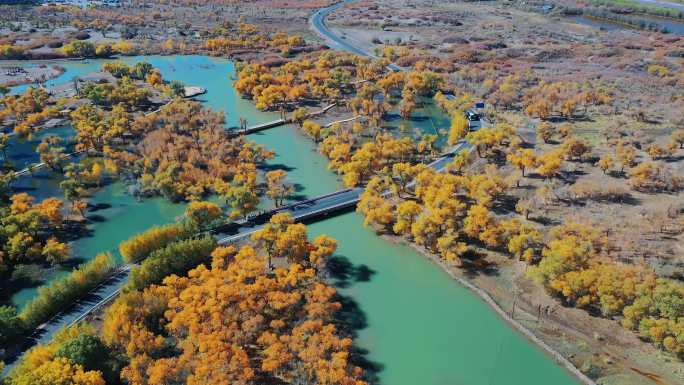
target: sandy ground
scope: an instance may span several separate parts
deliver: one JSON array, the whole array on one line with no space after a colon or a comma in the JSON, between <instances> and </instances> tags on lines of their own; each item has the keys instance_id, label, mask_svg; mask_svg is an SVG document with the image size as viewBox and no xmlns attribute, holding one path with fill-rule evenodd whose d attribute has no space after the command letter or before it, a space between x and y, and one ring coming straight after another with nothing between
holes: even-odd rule
<instances>
[{"instance_id":1,"label":"sandy ground","mask_svg":"<svg viewBox=\"0 0 684 385\"><path fill-rule=\"evenodd\" d=\"M17 67L11 62L0 62L0 85L11 86L22 84L35 83L43 82L56 77L63 73L65 70L61 66L54 64L50 65L46 64L30 65L29 66L23 65L21 66L19 71L16 71Z\"/></svg>"}]
</instances>

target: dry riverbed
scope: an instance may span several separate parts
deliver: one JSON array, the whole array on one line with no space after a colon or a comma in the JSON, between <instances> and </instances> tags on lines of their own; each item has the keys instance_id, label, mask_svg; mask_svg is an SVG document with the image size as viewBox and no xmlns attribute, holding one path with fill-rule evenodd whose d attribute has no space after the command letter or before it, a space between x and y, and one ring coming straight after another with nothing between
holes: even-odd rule
<instances>
[{"instance_id":1,"label":"dry riverbed","mask_svg":"<svg viewBox=\"0 0 684 385\"><path fill-rule=\"evenodd\" d=\"M6 61L0 63L0 85L7 86L14 86L24 84L41 83L51 79L55 78L65 72L64 68L57 64L37 64L27 66L20 62Z\"/></svg>"}]
</instances>

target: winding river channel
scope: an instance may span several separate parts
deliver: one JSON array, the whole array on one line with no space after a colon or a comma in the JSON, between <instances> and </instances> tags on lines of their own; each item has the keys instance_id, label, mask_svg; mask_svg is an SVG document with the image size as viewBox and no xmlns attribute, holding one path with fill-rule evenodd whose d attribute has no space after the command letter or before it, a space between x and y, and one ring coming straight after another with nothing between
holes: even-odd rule
<instances>
[{"instance_id":1,"label":"winding river channel","mask_svg":"<svg viewBox=\"0 0 684 385\"><path fill-rule=\"evenodd\" d=\"M479 298L453 280L437 266L411 248L389 243L362 226L362 218L357 213L348 213L308 226L312 235L327 233L340 242L330 279L344 297L346 318L355 331L355 340L378 384L387 385L560 385L579 384L576 379L502 320ZM183 211L183 205L170 204L162 199L150 199L139 202L127 194L124 186L116 182L94 195L90 202L98 208L89 213L91 235L73 242L72 246L77 257L87 259L102 251L114 251L120 241L153 225L171 222ZM238 97L232 87L233 64L228 60L196 56L145 57L162 71L165 79L180 80L186 84L204 87L209 91L200 99L208 106L225 112L228 126L237 125L241 116L251 124L272 120L276 115L257 111L251 103ZM277 156L270 161L272 167L282 167L288 171L290 180L297 185L299 196L311 197L333 191L341 187L339 179L326 168L327 161L318 153L313 143L299 134L295 126L283 126L252 135L251 139L275 151ZM18 186L35 195L61 195L53 178L39 175L19 181ZM103 61L63 62L66 73L48 83L57 84L98 69ZM424 115L412 123L427 133L449 122L432 108L417 112ZM19 291L12 299L20 306L35 294L35 288ZM58 129L64 137L69 135L69 127ZM21 151L30 151L30 144L24 142ZM125 58L130 63L143 58Z\"/></svg>"}]
</instances>

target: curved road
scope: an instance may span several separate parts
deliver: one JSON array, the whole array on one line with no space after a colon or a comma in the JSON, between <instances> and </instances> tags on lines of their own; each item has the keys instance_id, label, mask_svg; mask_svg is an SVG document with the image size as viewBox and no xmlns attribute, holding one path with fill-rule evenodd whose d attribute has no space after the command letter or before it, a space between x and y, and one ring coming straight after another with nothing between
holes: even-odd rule
<instances>
[{"instance_id":1,"label":"curved road","mask_svg":"<svg viewBox=\"0 0 684 385\"><path fill-rule=\"evenodd\" d=\"M328 27L325 21L326 17L337 10L358 0L345 0L331 6L319 9L310 17L310 25L313 30L326 41L331 48L347 51L365 57L374 58L375 56L354 45L332 32ZM391 70L396 72L404 70L402 68L394 64L389 64L387 67Z\"/></svg>"},{"instance_id":2,"label":"curved road","mask_svg":"<svg viewBox=\"0 0 684 385\"><path fill-rule=\"evenodd\" d=\"M362 49L354 46L333 33L327 26L325 22L325 19L328 15L345 6L356 1L357 0L346 0L328 7L322 8L316 11L310 18L310 25L323 39L327 41L332 48L343 50L362 56L369 57L374 57Z\"/></svg>"}]
</instances>

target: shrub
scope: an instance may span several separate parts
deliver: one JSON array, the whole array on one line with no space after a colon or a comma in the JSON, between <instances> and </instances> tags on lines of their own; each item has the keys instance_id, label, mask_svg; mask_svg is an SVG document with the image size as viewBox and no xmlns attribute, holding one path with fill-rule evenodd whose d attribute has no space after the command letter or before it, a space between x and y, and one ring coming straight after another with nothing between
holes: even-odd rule
<instances>
[{"instance_id":1,"label":"shrub","mask_svg":"<svg viewBox=\"0 0 684 385\"><path fill-rule=\"evenodd\" d=\"M160 283L166 277L172 274L183 274L203 262L208 260L211 253L216 247L216 241L212 236L208 236L198 239L191 239L179 241L170 244L164 248L154 251L140 266L133 269L128 282L124 290L140 290L152 284Z\"/></svg>"},{"instance_id":2,"label":"shrub","mask_svg":"<svg viewBox=\"0 0 684 385\"><path fill-rule=\"evenodd\" d=\"M22 331L22 324L17 315L16 307L8 306L0 306L0 346L6 346L9 341L11 341L19 335Z\"/></svg>"},{"instance_id":3,"label":"shrub","mask_svg":"<svg viewBox=\"0 0 684 385\"><path fill-rule=\"evenodd\" d=\"M684 187L684 178L674 174L670 169L660 162L644 162L634 167L630 172L630 183L635 190L649 192L668 191L673 192L678 191Z\"/></svg>"},{"instance_id":4,"label":"shrub","mask_svg":"<svg viewBox=\"0 0 684 385\"><path fill-rule=\"evenodd\" d=\"M113 52L112 47L108 44L99 44L101 45L97 45L95 53L97 57L106 58L111 56Z\"/></svg>"},{"instance_id":5,"label":"shrub","mask_svg":"<svg viewBox=\"0 0 684 385\"><path fill-rule=\"evenodd\" d=\"M75 39L80 40L86 40L90 38L91 37L89 33L84 31L79 31L81 32L77 32L74 36Z\"/></svg>"},{"instance_id":6,"label":"shrub","mask_svg":"<svg viewBox=\"0 0 684 385\"><path fill-rule=\"evenodd\" d=\"M22 47L5 44L0 44L0 59L20 59L24 57L24 50Z\"/></svg>"},{"instance_id":7,"label":"shrub","mask_svg":"<svg viewBox=\"0 0 684 385\"><path fill-rule=\"evenodd\" d=\"M24 323L27 328L34 328L46 321L51 317L58 313L82 296L94 288L106 278L112 271L116 264L110 254L104 253L97 256L92 260L82 265L65 277L54 281L49 285L38 289L38 295L30 302L25 307L18 316Z\"/></svg>"},{"instance_id":8,"label":"shrub","mask_svg":"<svg viewBox=\"0 0 684 385\"><path fill-rule=\"evenodd\" d=\"M121 365L110 348L97 336L85 333L80 333L75 338L68 340L59 346L55 353L55 357L63 357L68 359L72 362L82 366L86 370L96 370L101 372L108 383L119 383L118 378Z\"/></svg>"},{"instance_id":9,"label":"shrub","mask_svg":"<svg viewBox=\"0 0 684 385\"><path fill-rule=\"evenodd\" d=\"M184 214L186 218L195 222L200 229L205 229L210 228L217 224L223 218L223 213L219 206L212 202L200 201L193 201L187 206Z\"/></svg>"},{"instance_id":10,"label":"shrub","mask_svg":"<svg viewBox=\"0 0 684 385\"><path fill-rule=\"evenodd\" d=\"M129 41L121 41L116 43L111 46L113 52L123 55L134 55L138 53L138 47Z\"/></svg>"},{"instance_id":11,"label":"shrub","mask_svg":"<svg viewBox=\"0 0 684 385\"><path fill-rule=\"evenodd\" d=\"M15 284L24 285L35 285L39 284L43 281L43 277L44 269L40 266L36 264L20 264L15 266L13 270L11 275L11 279Z\"/></svg>"},{"instance_id":12,"label":"shrub","mask_svg":"<svg viewBox=\"0 0 684 385\"><path fill-rule=\"evenodd\" d=\"M56 41L52 41L48 43L47 42L47 47L52 48L59 48L63 46L63 42L58 40Z\"/></svg>"},{"instance_id":13,"label":"shrub","mask_svg":"<svg viewBox=\"0 0 684 385\"><path fill-rule=\"evenodd\" d=\"M94 57L96 54L96 49L94 45L90 42L80 41L76 40L64 45L61 49L62 54L69 57Z\"/></svg>"},{"instance_id":14,"label":"shrub","mask_svg":"<svg viewBox=\"0 0 684 385\"><path fill-rule=\"evenodd\" d=\"M108 72L113 76L117 78L121 78L129 75L130 71L130 67L125 63L120 61L108 63L103 64L102 69L107 72Z\"/></svg>"},{"instance_id":15,"label":"shrub","mask_svg":"<svg viewBox=\"0 0 684 385\"><path fill-rule=\"evenodd\" d=\"M568 191L574 200L614 201L623 201L628 198L630 195L626 188L621 184L614 182L609 182L593 180L581 180L568 188Z\"/></svg>"},{"instance_id":16,"label":"shrub","mask_svg":"<svg viewBox=\"0 0 684 385\"><path fill-rule=\"evenodd\" d=\"M119 247L120 252L126 262L132 262L141 260L147 257L154 251L165 247L171 243L188 238L197 232L196 226L188 221L183 223L173 224L160 227L154 227L121 243Z\"/></svg>"}]
</instances>

